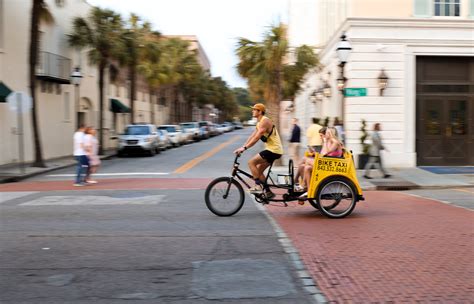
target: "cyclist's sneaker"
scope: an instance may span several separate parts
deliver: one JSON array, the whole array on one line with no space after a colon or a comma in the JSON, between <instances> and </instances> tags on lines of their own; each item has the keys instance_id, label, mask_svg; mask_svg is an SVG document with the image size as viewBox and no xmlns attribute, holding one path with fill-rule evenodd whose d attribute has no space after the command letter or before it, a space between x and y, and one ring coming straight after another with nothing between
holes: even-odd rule
<instances>
[{"instance_id":1,"label":"cyclist's sneaker","mask_svg":"<svg viewBox=\"0 0 474 304\"><path fill-rule=\"evenodd\" d=\"M268 190L267 189L264 193L266 198L269 199L273 198L274 196L275 198L275 195L272 191Z\"/></svg>"},{"instance_id":2,"label":"cyclist's sneaker","mask_svg":"<svg viewBox=\"0 0 474 304\"><path fill-rule=\"evenodd\" d=\"M296 184L295 186L295 190L293 191L298 192L305 192L306 190L304 187L299 184Z\"/></svg>"},{"instance_id":3,"label":"cyclist's sneaker","mask_svg":"<svg viewBox=\"0 0 474 304\"><path fill-rule=\"evenodd\" d=\"M257 185L249 189L249 193L254 194L261 194L263 191L263 189L261 185Z\"/></svg>"}]
</instances>

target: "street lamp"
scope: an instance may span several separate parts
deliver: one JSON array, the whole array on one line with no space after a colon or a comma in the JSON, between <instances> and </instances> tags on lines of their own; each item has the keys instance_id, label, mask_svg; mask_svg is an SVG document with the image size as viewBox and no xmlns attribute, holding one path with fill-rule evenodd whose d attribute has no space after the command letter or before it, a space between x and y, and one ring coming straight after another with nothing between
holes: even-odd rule
<instances>
[{"instance_id":1,"label":"street lamp","mask_svg":"<svg viewBox=\"0 0 474 304\"><path fill-rule=\"evenodd\" d=\"M351 44L346 39L345 33L343 33L340 40L337 45L336 52L340 62L340 76L337 80L338 88L342 93L342 97L341 106L342 107L341 114L341 118L344 124L345 109L344 89L347 79L344 75L344 67L346 63L352 49Z\"/></svg>"},{"instance_id":2,"label":"street lamp","mask_svg":"<svg viewBox=\"0 0 474 304\"><path fill-rule=\"evenodd\" d=\"M381 96L383 95L383 91L387 88L388 82L388 77L385 73L384 69L382 69L378 77L380 93L380 97Z\"/></svg>"},{"instance_id":3,"label":"street lamp","mask_svg":"<svg viewBox=\"0 0 474 304\"><path fill-rule=\"evenodd\" d=\"M76 129L80 128L79 127L79 96L80 98L79 91L79 87L81 83L82 77L83 77L80 71L80 67L76 67L72 73L71 72L70 79L71 83L75 86L75 101L76 121Z\"/></svg>"}]
</instances>

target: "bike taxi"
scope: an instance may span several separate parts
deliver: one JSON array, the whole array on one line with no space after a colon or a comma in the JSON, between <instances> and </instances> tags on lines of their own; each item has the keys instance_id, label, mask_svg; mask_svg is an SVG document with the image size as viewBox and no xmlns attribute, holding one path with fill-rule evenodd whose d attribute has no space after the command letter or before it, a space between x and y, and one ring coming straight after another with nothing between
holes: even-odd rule
<instances>
[{"instance_id":1,"label":"bike taxi","mask_svg":"<svg viewBox=\"0 0 474 304\"><path fill-rule=\"evenodd\" d=\"M272 202L279 202L287 206L286 202L307 200L312 206L329 218L342 218L352 213L358 201L364 200L361 188L357 179L353 157L351 152L344 150L342 157L328 157L315 153L314 165L307 196L301 197L303 193L295 190L293 163L290 159L288 174L278 174L275 181L271 173L271 165L266 174L266 183L279 195L270 199L263 194L255 194L255 200L260 203L265 204ZM205 193L206 204L210 211L219 216L230 216L236 213L242 208L245 198L242 184L249 188L249 184L241 175L252 178L250 174L239 168L240 163L238 161L240 155L236 155L234 162L231 177L220 177L212 181L208 186ZM285 189L279 191L275 189Z\"/></svg>"}]
</instances>

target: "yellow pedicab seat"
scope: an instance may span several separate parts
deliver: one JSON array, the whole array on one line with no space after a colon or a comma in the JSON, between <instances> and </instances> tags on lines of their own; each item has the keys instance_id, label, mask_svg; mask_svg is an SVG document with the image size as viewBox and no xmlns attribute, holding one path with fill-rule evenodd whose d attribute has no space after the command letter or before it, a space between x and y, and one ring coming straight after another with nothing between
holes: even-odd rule
<instances>
[{"instance_id":1,"label":"yellow pedicab seat","mask_svg":"<svg viewBox=\"0 0 474 304\"><path fill-rule=\"evenodd\" d=\"M314 165L308 192L308 199L313 206L319 209L328 216L336 218L345 216L351 213L357 201L364 200L360 186L356 175L356 171L353 159L352 153L344 149L342 157L322 157L320 153L315 153ZM349 201L353 204L346 209L337 214L337 208L334 208L342 201ZM320 200L331 199L335 202L326 208ZM328 210L321 210L321 206ZM328 214L324 211L328 211Z\"/></svg>"}]
</instances>

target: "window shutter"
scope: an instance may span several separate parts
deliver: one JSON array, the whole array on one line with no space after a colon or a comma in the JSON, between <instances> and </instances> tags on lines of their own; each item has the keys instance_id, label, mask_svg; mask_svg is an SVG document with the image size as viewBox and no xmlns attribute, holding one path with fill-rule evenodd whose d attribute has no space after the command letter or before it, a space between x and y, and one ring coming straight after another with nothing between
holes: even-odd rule
<instances>
[{"instance_id":1,"label":"window shutter","mask_svg":"<svg viewBox=\"0 0 474 304\"><path fill-rule=\"evenodd\" d=\"M469 7L469 15L471 19L474 19L474 0L470 0Z\"/></svg>"},{"instance_id":2,"label":"window shutter","mask_svg":"<svg viewBox=\"0 0 474 304\"><path fill-rule=\"evenodd\" d=\"M417 17L431 17L431 10L432 0L414 0L414 16ZM474 0L470 0L473 1L474 1Z\"/></svg>"}]
</instances>

